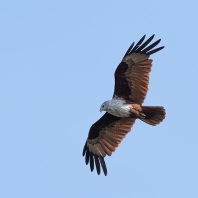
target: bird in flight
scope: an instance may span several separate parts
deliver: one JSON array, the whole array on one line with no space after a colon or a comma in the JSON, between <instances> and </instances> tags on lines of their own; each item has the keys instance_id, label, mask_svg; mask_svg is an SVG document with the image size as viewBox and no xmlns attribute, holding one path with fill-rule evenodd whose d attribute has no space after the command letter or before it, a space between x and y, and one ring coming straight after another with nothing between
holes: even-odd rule
<instances>
[{"instance_id":1,"label":"bird in flight","mask_svg":"<svg viewBox=\"0 0 198 198\"><path fill-rule=\"evenodd\" d=\"M153 35L143 43L146 35L144 35L137 43L134 47L134 41L125 54L121 62L118 66L114 73L115 81L114 93L112 99L104 102L100 107L100 111L106 111L106 113L96 122L91 126L83 151L83 156L85 156L85 163L90 165L91 172L93 171L95 166L99 176L102 167L105 177L107 174L107 168L104 159L106 155L110 156L115 150L131 129L137 118L148 124L154 126L162 122L165 117L165 109L161 106L142 106L148 90L149 79L149 75L152 65L152 59L149 59L150 55L163 49L165 46L155 48L161 40L160 39L151 44L150 43L154 37Z\"/></svg>"}]
</instances>

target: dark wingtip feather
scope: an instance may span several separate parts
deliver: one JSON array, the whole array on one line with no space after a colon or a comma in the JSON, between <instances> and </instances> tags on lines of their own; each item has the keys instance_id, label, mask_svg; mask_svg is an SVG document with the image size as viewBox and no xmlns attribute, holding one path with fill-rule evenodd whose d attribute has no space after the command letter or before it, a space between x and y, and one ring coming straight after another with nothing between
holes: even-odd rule
<instances>
[{"instance_id":1,"label":"dark wingtip feather","mask_svg":"<svg viewBox=\"0 0 198 198\"><path fill-rule=\"evenodd\" d=\"M95 163L98 176L99 174L100 176L100 164L98 158L98 156L94 155Z\"/></svg>"},{"instance_id":2,"label":"dark wingtip feather","mask_svg":"<svg viewBox=\"0 0 198 198\"><path fill-rule=\"evenodd\" d=\"M162 39L160 39L156 41L152 44L140 52L145 53L146 53L157 45L161 40Z\"/></svg>"},{"instance_id":3,"label":"dark wingtip feather","mask_svg":"<svg viewBox=\"0 0 198 198\"><path fill-rule=\"evenodd\" d=\"M146 53L149 55L150 55L159 51L163 49L165 46L164 46L157 48Z\"/></svg>"},{"instance_id":4,"label":"dark wingtip feather","mask_svg":"<svg viewBox=\"0 0 198 198\"><path fill-rule=\"evenodd\" d=\"M126 56L131 54L132 53L140 53L150 55L157 52L158 51L159 51L164 48L164 46L154 49L153 48L162 40L160 39L158 40L153 43L147 47L146 47L153 39L155 35L154 33L153 35L146 40L142 45L142 43L144 40L146 35L143 36L134 47L134 41L127 51L124 57L126 57Z\"/></svg>"},{"instance_id":5,"label":"dark wingtip feather","mask_svg":"<svg viewBox=\"0 0 198 198\"><path fill-rule=\"evenodd\" d=\"M139 47L136 51L136 53L141 52L141 50L147 46L153 39L155 35L154 34L149 38L140 46Z\"/></svg>"},{"instance_id":6,"label":"dark wingtip feather","mask_svg":"<svg viewBox=\"0 0 198 198\"><path fill-rule=\"evenodd\" d=\"M94 169L94 165L93 154L94 153L90 152L90 167L91 173Z\"/></svg>"},{"instance_id":7,"label":"dark wingtip feather","mask_svg":"<svg viewBox=\"0 0 198 198\"><path fill-rule=\"evenodd\" d=\"M87 144L86 146L87 142L86 141L84 146L82 155L84 156L87 149Z\"/></svg>"},{"instance_id":8,"label":"dark wingtip feather","mask_svg":"<svg viewBox=\"0 0 198 198\"><path fill-rule=\"evenodd\" d=\"M129 54L129 53L133 47L134 43L135 42L133 42L128 49L124 56L124 57Z\"/></svg>"},{"instance_id":9,"label":"dark wingtip feather","mask_svg":"<svg viewBox=\"0 0 198 198\"><path fill-rule=\"evenodd\" d=\"M106 177L107 173L107 170L106 165L104 159L104 157L98 156L89 151L88 146L87 148L87 144L86 142L83 150L83 156L85 156L85 162L87 166L89 162L90 163L90 167L91 173L94 169L94 160L95 162L96 170L98 174L99 176L100 174L100 164L102 167L103 171Z\"/></svg>"},{"instance_id":10,"label":"dark wingtip feather","mask_svg":"<svg viewBox=\"0 0 198 198\"><path fill-rule=\"evenodd\" d=\"M105 176L107 175L107 170L105 162L103 157L99 157L100 162Z\"/></svg>"},{"instance_id":11,"label":"dark wingtip feather","mask_svg":"<svg viewBox=\"0 0 198 198\"><path fill-rule=\"evenodd\" d=\"M129 54L130 54L136 51L136 49L140 47L141 44L144 40L146 36L145 34L137 43L133 49L131 50Z\"/></svg>"},{"instance_id":12,"label":"dark wingtip feather","mask_svg":"<svg viewBox=\"0 0 198 198\"><path fill-rule=\"evenodd\" d=\"M87 149L85 159L86 166L89 162L90 153L88 149Z\"/></svg>"}]
</instances>

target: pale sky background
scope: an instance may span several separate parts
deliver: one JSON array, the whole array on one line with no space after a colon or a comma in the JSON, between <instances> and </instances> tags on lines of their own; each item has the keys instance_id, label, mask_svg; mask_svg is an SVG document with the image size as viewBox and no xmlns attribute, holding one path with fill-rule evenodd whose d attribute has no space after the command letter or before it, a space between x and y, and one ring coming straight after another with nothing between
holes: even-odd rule
<instances>
[{"instance_id":1,"label":"pale sky background","mask_svg":"<svg viewBox=\"0 0 198 198\"><path fill-rule=\"evenodd\" d=\"M42 0L26 1L2 0L0 4L0 149L0 198L45 198L90 197L99 198L103 197L126 198L198 198L198 192L198 85L198 20L197 1L185 0L165 1L151 0L93 1L87 0L69 1L65 0L47 1ZM154 128L138 120L130 132L112 156L105 158L108 170L107 178L102 173L99 177L95 170L91 173L82 156L83 147L87 137L90 126L104 114L99 112L100 104L106 100L111 99L114 87L114 72L130 44L134 41L138 41L145 34L149 37L155 33L155 40L162 38L160 46L164 45L165 49L151 56L154 60L150 80L149 91L144 105L162 105L166 108L167 116L164 122Z\"/></svg>"}]
</instances>

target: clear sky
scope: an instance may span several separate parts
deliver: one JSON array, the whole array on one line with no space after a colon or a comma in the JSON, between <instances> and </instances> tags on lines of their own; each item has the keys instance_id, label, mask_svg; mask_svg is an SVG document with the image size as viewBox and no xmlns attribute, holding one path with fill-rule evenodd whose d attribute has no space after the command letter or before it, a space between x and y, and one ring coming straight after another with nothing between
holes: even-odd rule
<instances>
[{"instance_id":1,"label":"clear sky","mask_svg":"<svg viewBox=\"0 0 198 198\"><path fill-rule=\"evenodd\" d=\"M2 0L0 4L0 198L59 198L72 197L157 198L194 198L198 197L198 131L197 127L198 93L198 64L197 59L198 47L198 24L197 1L188 0L162 1L155 0L89 1L46 0L22 1ZM96 172L90 172L89 166L86 166L82 153L83 147L87 137L90 126L104 114L99 112L100 104L112 97L114 86L114 72L130 44L134 41L138 41L145 33L148 37L155 33L155 40L162 38L160 46L165 45L164 50L152 55L153 63L148 94L144 105L162 105L166 108L167 116L164 122L154 128L138 120L130 132L112 156L105 158L109 174L105 177L102 173L99 177Z\"/></svg>"}]
</instances>

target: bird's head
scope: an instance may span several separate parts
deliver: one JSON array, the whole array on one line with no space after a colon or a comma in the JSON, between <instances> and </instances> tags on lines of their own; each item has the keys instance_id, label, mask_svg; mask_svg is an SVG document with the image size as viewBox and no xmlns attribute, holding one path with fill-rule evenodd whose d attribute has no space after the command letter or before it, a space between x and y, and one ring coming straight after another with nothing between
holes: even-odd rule
<instances>
[{"instance_id":1,"label":"bird's head","mask_svg":"<svg viewBox=\"0 0 198 198\"><path fill-rule=\"evenodd\" d=\"M102 103L102 104L100 108L100 112L108 110L107 109L107 102L106 102Z\"/></svg>"}]
</instances>

